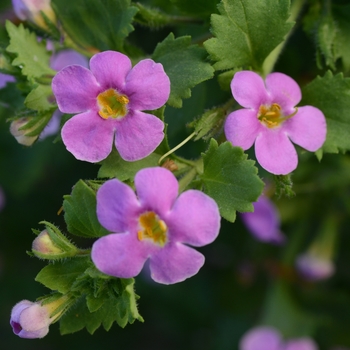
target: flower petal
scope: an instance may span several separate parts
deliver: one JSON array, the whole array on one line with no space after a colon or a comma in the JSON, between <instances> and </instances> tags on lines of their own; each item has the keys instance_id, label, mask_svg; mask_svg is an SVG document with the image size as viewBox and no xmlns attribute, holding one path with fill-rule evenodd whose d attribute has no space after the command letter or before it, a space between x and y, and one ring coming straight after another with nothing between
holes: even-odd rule
<instances>
[{"instance_id":1,"label":"flower petal","mask_svg":"<svg viewBox=\"0 0 350 350\"><path fill-rule=\"evenodd\" d=\"M146 168L139 171L135 177L135 185L137 194L143 208L147 210L153 210L164 217L173 205L178 195L178 182L174 175L167 169L159 167L153 168Z\"/></svg>"},{"instance_id":2,"label":"flower petal","mask_svg":"<svg viewBox=\"0 0 350 350\"><path fill-rule=\"evenodd\" d=\"M130 108L137 110L153 110L159 108L165 104L169 97L170 91L170 81L163 68L162 64L156 63L150 59L145 59L136 64L129 73L126 78L126 83L124 93L130 98Z\"/></svg>"},{"instance_id":3,"label":"flower petal","mask_svg":"<svg viewBox=\"0 0 350 350\"><path fill-rule=\"evenodd\" d=\"M50 61L50 67L55 70L59 71L66 67L70 65L80 65L84 67L88 68L88 61L86 57L72 49L66 49L68 50L63 50L58 52L58 53L52 55Z\"/></svg>"},{"instance_id":4,"label":"flower petal","mask_svg":"<svg viewBox=\"0 0 350 350\"><path fill-rule=\"evenodd\" d=\"M299 85L290 77L282 73L275 72L270 74L266 77L265 82L267 90L270 94L272 102L280 105L285 115L291 115L294 111L294 107L300 102L301 98L301 91Z\"/></svg>"},{"instance_id":5,"label":"flower petal","mask_svg":"<svg viewBox=\"0 0 350 350\"><path fill-rule=\"evenodd\" d=\"M204 263L204 256L195 250L180 243L176 243L174 244L170 243L162 249L158 251L150 257L150 266L151 276L154 281L164 284L171 284L180 282L196 274L203 265Z\"/></svg>"},{"instance_id":6,"label":"flower petal","mask_svg":"<svg viewBox=\"0 0 350 350\"><path fill-rule=\"evenodd\" d=\"M276 175L285 175L293 171L297 166L298 162L297 153L293 145L282 128L283 127L271 129L266 128L266 130L257 137L255 144L255 152L257 160L262 167L269 172Z\"/></svg>"},{"instance_id":7,"label":"flower petal","mask_svg":"<svg viewBox=\"0 0 350 350\"><path fill-rule=\"evenodd\" d=\"M118 122L115 140L115 145L122 158L127 161L135 161L144 158L153 152L164 138L163 128L164 130L164 123L158 118L150 114L148 114L138 111L130 111L128 115Z\"/></svg>"},{"instance_id":8,"label":"flower petal","mask_svg":"<svg viewBox=\"0 0 350 350\"><path fill-rule=\"evenodd\" d=\"M310 253L305 253L298 256L295 263L299 273L307 280L314 281L322 280L330 278L335 272L335 266L332 260L325 258L321 256L316 256Z\"/></svg>"},{"instance_id":9,"label":"flower petal","mask_svg":"<svg viewBox=\"0 0 350 350\"><path fill-rule=\"evenodd\" d=\"M104 51L93 56L90 61L90 68L92 73L100 85L103 91L107 89L112 88L117 89L120 93L123 88L125 83L125 79L128 73L132 67L130 59L125 55L119 52L113 51Z\"/></svg>"},{"instance_id":10,"label":"flower petal","mask_svg":"<svg viewBox=\"0 0 350 350\"><path fill-rule=\"evenodd\" d=\"M102 272L109 275L121 278L129 278L137 276L141 271L148 256L152 251L152 247L137 240L137 235L129 233L115 233L117 234L112 234L99 238L92 246L91 258L96 267Z\"/></svg>"},{"instance_id":11,"label":"flower petal","mask_svg":"<svg viewBox=\"0 0 350 350\"><path fill-rule=\"evenodd\" d=\"M68 151L72 153L76 159L94 163L98 162L106 158L112 150L114 131L113 124L113 120L104 120L94 111L83 113L74 116L65 123L61 133L63 141Z\"/></svg>"},{"instance_id":12,"label":"flower petal","mask_svg":"<svg viewBox=\"0 0 350 350\"><path fill-rule=\"evenodd\" d=\"M233 96L238 103L242 106L246 108L251 108L257 110L259 109L260 105L269 103L269 96L266 90L263 79L255 72L247 71L240 71L235 74L233 79L231 83L231 89Z\"/></svg>"},{"instance_id":13,"label":"flower petal","mask_svg":"<svg viewBox=\"0 0 350 350\"><path fill-rule=\"evenodd\" d=\"M283 350L318 350L318 346L317 345L311 338L306 337L304 338L294 339L287 341Z\"/></svg>"},{"instance_id":14,"label":"flower petal","mask_svg":"<svg viewBox=\"0 0 350 350\"><path fill-rule=\"evenodd\" d=\"M100 90L100 88L95 78L89 70L81 66L73 65L65 68L56 74L52 81L52 89L56 99L60 111L64 113L78 113L87 111L91 109L96 109L96 97Z\"/></svg>"},{"instance_id":15,"label":"flower petal","mask_svg":"<svg viewBox=\"0 0 350 350\"><path fill-rule=\"evenodd\" d=\"M238 146L245 150L249 149L254 143L256 138L260 132L263 127L257 118L257 111L245 109L241 109L230 113L226 120L224 129L227 140L231 142L234 146Z\"/></svg>"},{"instance_id":16,"label":"flower petal","mask_svg":"<svg viewBox=\"0 0 350 350\"><path fill-rule=\"evenodd\" d=\"M325 118L322 112L317 108L310 106L299 107L297 114L285 122L283 126L288 135L293 142L304 148L309 151L315 151L321 147L326 139L327 127Z\"/></svg>"},{"instance_id":17,"label":"flower petal","mask_svg":"<svg viewBox=\"0 0 350 350\"><path fill-rule=\"evenodd\" d=\"M97 192L96 198L97 200L97 216L100 223L108 230L115 233L127 232L132 230L133 222L137 217L140 207L139 203L133 190L125 184L117 179L113 179L106 182L101 186Z\"/></svg>"},{"instance_id":18,"label":"flower petal","mask_svg":"<svg viewBox=\"0 0 350 350\"><path fill-rule=\"evenodd\" d=\"M166 221L169 231L171 235L170 239L191 245L196 246L203 246L214 241L219 232L220 226L220 216L218 207L216 203L212 198L197 190L188 190L180 195L176 201Z\"/></svg>"},{"instance_id":19,"label":"flower petal","mask_svg":"<svg viewBox=\"0 0 350 350\"><path fill-rule=\"evenodd\" d=\"M257 327L252 329L246 333L241 340L239 346L240 350L282 350L282 341L281 336L277 330L271 327L260 326L262 327Z\"/></svg>"}]
</instances>

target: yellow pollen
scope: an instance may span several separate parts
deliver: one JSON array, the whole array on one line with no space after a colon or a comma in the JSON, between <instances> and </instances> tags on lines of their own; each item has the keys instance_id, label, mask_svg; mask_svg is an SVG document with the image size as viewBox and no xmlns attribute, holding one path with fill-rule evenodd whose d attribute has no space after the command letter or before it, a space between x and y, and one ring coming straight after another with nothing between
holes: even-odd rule
<instances>
[{"instance_id":1,"label":"yellow pollen","mask_svg":"<svg viewBox=\"0 0 350 350\"><path fill-rule=\"evenodd\" d=\"M100 108L99 112L98 112L102 119L106 119L111 118L116 119L124 117L127 113L127 107L129 100L127 96L119 94L117 91L111 88L99 94L97 97L98 104Z\"/></svg>"},{"instance_id":2,"label":"yellow pollen","mask_svg":"<svg viewBox=\"0 0 350 350\"><path fill-rule=\"evenodd\" d=\"M258 118L261 123L270 128L273 128L278 126L282 123L288 119L292 117L297 113L298 110L295 106L295 110L291 115L285 116L283 114L280 105L274 102L271 106L261 105L259 109Z\"/></svg>"},{"instance_id":3,"label":"yellow pollen","mask_svg":"<svg viewBox=\"0 0 350 350\"><path fill-rule=\"evenodd\" d=\"M166 244L167 240L167 227L164 221L158 218L158 216L153 212L147 212L139 216L139 222L141 229L137 233L138 239L141 241L145 239L149 240L158 245L162 247Z\"/></svg>"}]
</instances>

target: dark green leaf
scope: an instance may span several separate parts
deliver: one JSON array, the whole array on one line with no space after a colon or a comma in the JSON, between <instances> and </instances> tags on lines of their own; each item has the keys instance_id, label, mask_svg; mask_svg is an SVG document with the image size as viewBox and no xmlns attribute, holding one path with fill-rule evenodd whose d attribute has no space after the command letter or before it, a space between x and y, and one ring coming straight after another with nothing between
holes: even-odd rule
<instances>
[{"instance_id":1,"label":"dark green leaf","mask_svg":"<svg viewBox=\"0 0 350 350\"><path fill-rule=\"evenodd\" d=\"M194 1L182 0L171 0L171 2L175 4L183 13L204 18L209 19L210 14L218 12L217 11L217 5L219 2L219 0L198 0Z\"/></svg>"},{"instance_id":2,"label":"dark green leaf","mask_svg":"<svg viewBox=\"0 0 350 350\"><path fill-rule=\"evenodd\" d=\"M252 203L256 201L262 192L264 184L257 175L257 169L254 165L254 161L248 160L242 149L238 147L234 147L228 142L223 143L219 147L216 141L212 138L208 151L203 155L204 165L204 173L200 176L204 184L204 192L213 198L218 204L221 216L229 221L234 222L236 217L236 210L243 212L253 211L253 207Z\"/></svg>"}]
</instances>

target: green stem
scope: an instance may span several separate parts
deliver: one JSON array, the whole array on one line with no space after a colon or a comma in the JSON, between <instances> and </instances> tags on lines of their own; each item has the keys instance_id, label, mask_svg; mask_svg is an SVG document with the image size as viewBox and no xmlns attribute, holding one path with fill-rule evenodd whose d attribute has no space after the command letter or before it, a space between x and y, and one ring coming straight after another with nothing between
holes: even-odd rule
<instances>
[{"instance_id":1,"label":"green stem","mask_svg":"<svg viewBox=\"0 0 350 350\"><path fill-rule=\"evenodd\" d=\"M270 73L271 73L276 62L283 49L289 38L293 32L295 25L289 32L286 36L283 42L278 45L269 55L265 60L262 67L263 75L264 77ZM297 18L304 5L305 1L306 0L294 0L291 5L291 13L288 22L292 22L296 21Z\"/></svg>"}]
</instances>

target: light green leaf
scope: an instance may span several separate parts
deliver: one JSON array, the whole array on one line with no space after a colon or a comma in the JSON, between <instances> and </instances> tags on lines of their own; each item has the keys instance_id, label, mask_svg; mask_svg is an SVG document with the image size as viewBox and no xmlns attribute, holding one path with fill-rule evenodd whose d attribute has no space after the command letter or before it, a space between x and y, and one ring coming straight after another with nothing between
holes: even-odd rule
<instances>
[{"instance_id":1,"label":"light green leaf","mask_svg":"<svg viewBox=\"0 0 350 350\"><path fill-rule=\"evenodd\" d=\"M217 62L213 65L216 70L225 70L245 66L250 67L259 72L265 59L274 48L284 40L284 38L291 28L294 23L287 23L289 16L290 4L290 0L267 0L263 1L249 0L222 0L218 6L220 15L214 14L211 17L212 31L214 37L206 41L204 45L212 60Z\"/></svg>"},{"instance_id":2,"label":"light green leaf","mask_svg":"<svg viewBox=\"0 0 350 350\"><path fill-rule=\"evenodd\" d=\"M96 209L96 194L84 181L80 180L74 187L71 195L64 196L63 206L65 213L64 217L66 222L68 231L73 234L84 237L100 237L109 234L109 233L106 229L102 227L97 218Z\"/></svg>"},{"instance_id":3,"label":"light green leaf","mask_svg":"<svg viewBox=\"0 0 350 350\"><path fill-rule=\"evenodd\" d=\"M21 24L17 27L12 23L8 21L6 24L6 28L10 38L10 45L5 49L9 52L17 55L17 57L13 60L12 65L20 67L22 70L22 74L28 77L29 80L39 78L45 75L49 75L53 76L57 73L49 67L49 60L50 56L48 51L46 50L44 42L38 42L36 35L25 28Z\"/></svg>"},{"instance_id":4,"label":"light green leaf","mask_svg":"<svg viewBox=\"0 0 350 350\"><path fill-rule=\"evenodd\" d=\"M228 141L219 146L215 140L211 139L210 145L208 151L203 155L204 165L204 173L200 176L204 184L204 192L213 198L217 203L222 217L229 221L234 222L236 217L236 211L245 212L253 211L253 207L252 203L256 201L262 192L264 184L257 175L257 169L254 165L254 161L248 160L242 149L238 147L233 147Z\"/></svg>"},{"instance_id":5,"label":"light green leaf","mask_svg":"<svg viewBox=\"0 0 350 350\"><path fill-rule=\"evenodd\" d=\"M45 111L49 109L51 109L56 105L52 104L49 100L49 97L53 96L52 89L50 85L37 85L27 96L24 102L27 108L41 112Z\"/></svg>"},{"instance_id":6,"label":"light green leaf","mask_svg":"<svg viewBox=\"0 0 350 350\"><path fill-rule=\"evenodd\" d=\"M191 97L191 88L192 88L200 83L213 77L214 71L210 64L206 60L207 55L204 49L196 45L191 45L191 36L183 36L175 39L173 34L171 33L160 43L157 46L152 57L156 61L162 63L165 71L169 77L171 84L171 91L168 104L174 107L180 108L182 105L182 99Z\"/></svg>"},{"instance_id":7,"label":"light green leaf","mask_svg":"<svg viewBox=\"0 0 350 350\"><path fill-rule=\"evenodd\" d=\"M350 78L344 78L342 74L334 75L329 70L324 77L318 77L302 89L303 97L301 105L310 105L319 108L325 115L327 123L327 135L326 140L322 148L323 152L330 153L337 153L341 150L350 150Z\"/></svg>"}]
</instances>

